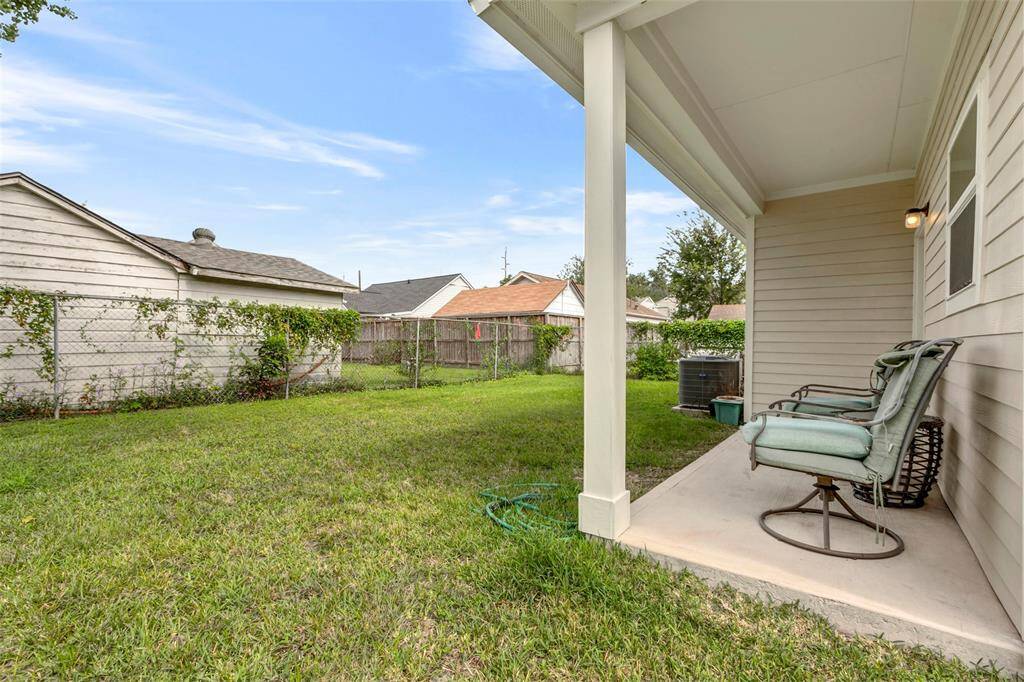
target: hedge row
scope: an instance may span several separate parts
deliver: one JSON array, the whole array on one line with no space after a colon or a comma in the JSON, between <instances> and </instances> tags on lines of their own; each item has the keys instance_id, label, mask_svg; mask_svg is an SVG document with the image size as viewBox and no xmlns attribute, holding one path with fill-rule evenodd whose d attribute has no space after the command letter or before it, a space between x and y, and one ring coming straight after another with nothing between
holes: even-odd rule
<instances>
[{"instance_id":1,"label":"hedge row","mask_svg":"<svg viewBox=\"0 0 1024 682\"><path fill-rule=\"evenodd\" d=\"M634 333L649 337L655 333L663 342L672 344L678 348L703 349L743 350L745 335L745 320L699 320L689 321L677 320L656 325L649 323L631 323Z\"/></svg>"}]
</instances>

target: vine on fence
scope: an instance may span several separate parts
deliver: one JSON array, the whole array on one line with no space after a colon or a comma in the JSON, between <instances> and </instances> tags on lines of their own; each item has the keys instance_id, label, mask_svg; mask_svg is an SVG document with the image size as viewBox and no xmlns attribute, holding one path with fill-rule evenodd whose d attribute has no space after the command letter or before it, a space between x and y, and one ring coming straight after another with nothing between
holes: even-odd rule
<instances>
[{"instance_id":1,"label":"vine on fence","mask_svg":"<svg viewBox=\"0 0 1024 682\"><path fill-rule=\"evenodd\" d=\"M172 359L168 364L171 375L161 400L176 395L205 395L215 398L219 391L195 383L196 367L178 367L178 361L187 348L179 334L208 340L225 333L257 338L255 358L242 357L241 377L246 386L224 388L224 394L235 390L240 398L263 398L272 394L295 358L314 348L323 355L303 377L316 369L358 336L361 322L356 310L324 309L218 300L203 301L134 297L108 300L100 312L82 322L77 335L97 353L107 352L88 341L86 333L89 326L102 319L105 310L129 308L134 311L135 323L153 337L172 344ZM62 293L41 293L18 287L0 286L0 316L11 319L21 332L17 339L0 349L0 358L11 359L19 346L39 355L41 362L35 373L43 382L56 383L58 360L54 350L55 304L65 306L67 302L83 298ZM84 384L80 402L87 406L99 403L98 376L92 375ZM12 386L5 386L0 398L6 409L18 401ZM137 396L121 397L119 384L111 384L117 401L134 401ZM146 405L159 397L147 396ZM40 396L29 396L34 402Z\"/></svg>"},{"instance_id":2,"label":"vine on fence","mask_svg":"<svg viewBox=\"0 0 1024 682\"><path fill-rule=\"evenodd\" d=\"M13 356L16 346L31 349L40 354L41 365L37 372L38 376L45 381L54 382L56 368L53 344L54 310L54 299L65 301L76 298L62 294L43 294L18 287L0 286L0 314L10 317L22 331L22 336L15 343L9 344L0 351L0 357L9 358Z\"/></svg>"},{"instance_id":3,"label":"vine on fence","mask_svg":"<svg viewBox=\"0 0 1024 682\"><path fill-rule=\"evenodd\" d=\"M555 350L564 350L572 334L572 328L565 325L537 324L532 326L535 348L534 361L536 372L542 372L546 370L551 356Z\"/></svg>"}]
</instances>

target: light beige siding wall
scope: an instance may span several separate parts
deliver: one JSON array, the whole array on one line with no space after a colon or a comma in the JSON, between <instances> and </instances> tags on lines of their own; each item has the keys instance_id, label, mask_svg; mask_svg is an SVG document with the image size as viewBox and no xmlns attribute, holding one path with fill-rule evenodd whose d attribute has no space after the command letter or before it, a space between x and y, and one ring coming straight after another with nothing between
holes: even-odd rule
<instances>
[{"instance_id":1,"label":"light beige siding wall","mask_svg":"<svg viewBox=\"0 0 1024 682\"><path fill-rule=\"evenodd\" d=\"M875 356L898 342L912 337L913 234L903 227L903 215L912 200L914 180L904 180L767 202L764 215L757 218L754 224L752 310L753 318L752 389L755 412L807 382L862 386L868 383L868 371Z\"/></svg>"},{"instance_id":2,"label":"light beige siding wall","mask_svg":"<svg viewBox=\"0 0 1024 682\"><path fill-rule=\"evenodd\" d=\"M1019 630L1022 625L1022 438L1024 390L1022 386L1022 316L1024 312L1024 161L1022 157L1024 89L1024 49L1021 44L1024 27L1020 0L1012 2L970 2L919 165L916 204L931 203L931 214L918 243L924 265L921 323L925 337L960 336L966 341L938 389L932 408L947 421L945 455L941 478L941 489L998 595ZM986 159L982 168L982 272L980 305L949 315L946 311L945 225L946 221L946 152L958 115L980 70L988 68L987 92L982 92L984 117L980 122Z\"/></svg>"},{"instance_id":3,"label":"light beige siding wall","mask_svg":"<svg viewBox=\"0 0 1024 682\"><path fill-rule=\"evenodd\" d=\"M0 186L0 281L40 291L65 291L77 294L114 295L133 295L177 298L178 274L172 267L132 245L34 193L13 185Z\"/></svg>"}]
</instances>

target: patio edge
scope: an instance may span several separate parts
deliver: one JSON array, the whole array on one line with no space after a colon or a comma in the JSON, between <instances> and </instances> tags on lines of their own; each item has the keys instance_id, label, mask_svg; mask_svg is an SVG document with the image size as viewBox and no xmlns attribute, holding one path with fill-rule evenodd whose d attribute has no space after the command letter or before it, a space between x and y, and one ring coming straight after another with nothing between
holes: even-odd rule
<instances>
[{"instance_id":1,"label":"patio edge","mask_svg":"<svg viewBox=\"0 0 1024 682\"><path fill-rule=\"evenodd\" d=\"M1009 643L961 636L941 629L880 613L816 595L725 570L673 557L642 547L615 542L621 547L636 555L645 557L664 567L677 572L688 571L713 586L726 584L741 592L766 602L797 603L804 608L822 617L840 632L865 636L882 636L891 642L904 645L921 645L946 658L957 659L969 665L993 663L1004 673L1024 674L1024 646Z\"/></svg>"}]
</instances>

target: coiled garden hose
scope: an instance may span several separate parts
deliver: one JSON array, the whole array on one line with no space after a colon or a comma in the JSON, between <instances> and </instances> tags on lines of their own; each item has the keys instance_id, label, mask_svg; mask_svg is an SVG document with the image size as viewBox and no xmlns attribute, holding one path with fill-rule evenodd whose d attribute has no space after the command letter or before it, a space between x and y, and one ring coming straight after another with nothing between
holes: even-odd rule
<instances>
[{"instance_id":1,"label":"coiled garden hose","mask_svg":"<svg viewBox=\"0 0 1024 682\"><path fill-rule=\"evenodd\" d=\"M535 483L509 484L497 486L483 490L479 494L485 501L481 511L498 526L511 533L520 533L541 531L569 537L576 533L576 521L572 519L559 518L546 513L541 509L541 505L558 498L557 493L565 489L561 484L541 482Z\"/></svg>"}]
</instances>

